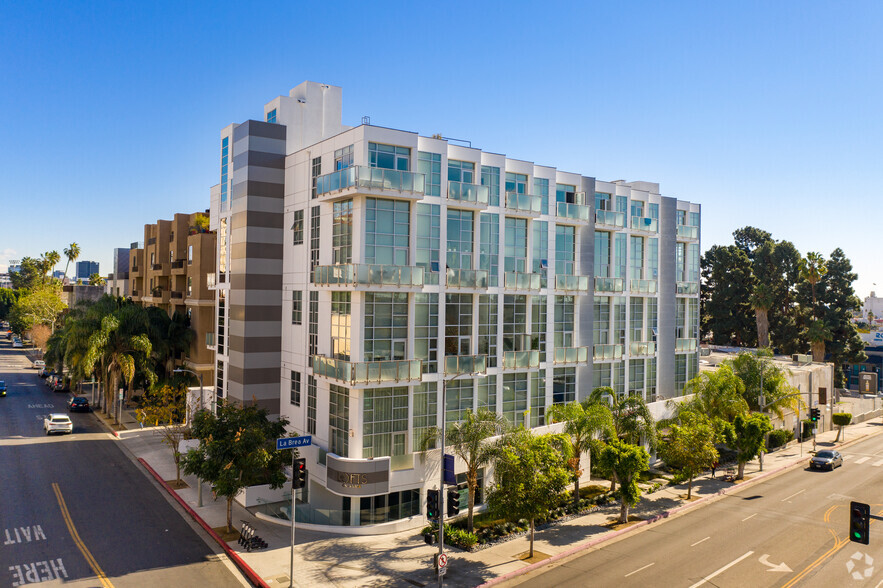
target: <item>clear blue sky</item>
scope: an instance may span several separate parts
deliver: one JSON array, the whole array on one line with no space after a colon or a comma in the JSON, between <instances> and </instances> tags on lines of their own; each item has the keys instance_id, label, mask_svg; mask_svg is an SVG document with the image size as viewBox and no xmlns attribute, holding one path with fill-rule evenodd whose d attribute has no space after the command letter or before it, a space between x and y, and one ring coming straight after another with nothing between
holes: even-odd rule
<instances>
[{"instance_id":1,"label":"clear blue sky","mask_svg":"<svg viewBox=\"0 0 883 588\"><path fill-rule=\"evenodd\" d=\"M0 271L8 260L80 243L81 258L100 261L102 274L110 272L111 250L143 239L143 224L208 207L209 187L218 182L218 135L226 124L262 117L262 105L306 79L343 86L345 124L356 124L367 114L374 124L471 140L475 147L606 180L624 179L660 182L663 194L703 204L702 248L732 242L732 230L750 224L794 242L801 252L843 249L858 271L857 294L867 296L883 269L873 236L881 183L881 3L767 2L360 2L33 2L4 2L0 24Z\"/></svg>"}]
</instances>

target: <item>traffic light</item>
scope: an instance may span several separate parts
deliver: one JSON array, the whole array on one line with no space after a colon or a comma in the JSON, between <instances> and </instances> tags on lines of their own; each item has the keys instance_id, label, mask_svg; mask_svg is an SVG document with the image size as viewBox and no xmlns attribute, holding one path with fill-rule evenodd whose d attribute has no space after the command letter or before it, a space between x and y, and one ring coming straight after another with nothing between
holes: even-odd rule
<instances>
[{"instance_id":1,"label":"traffic light","mask_svg":"<svg viewBox=\"0 0 883 588\"><path fill-rule=\"evenodd\" d=\"M855 502L851 502L850 507L850 531L849 533L850 541L869 545L870 508L868 504Z\"/></svg>"},{"instance_id":2,"label":"traffic light","mask_svg":"<svg viewBox=\"0 0 883 588\"><path fill-rule=\"evenodd\" d=\"M818 421L820 417L820 409L818 408L811 408L810 413L810 420L813 422L818 422Z\"/></svg>"},{"instance_id":3,"label":"traffic light","mask_svg":"<svg viewBox=\"0 0 883 588\"><path fill-rule=\"evenodd\" d=\"M460 508L459 504L460 500L460 495L458 489L449 489L447 493L447 516L451 517L455 516L459 514Z\"/></svg>"},{"instance_id":4,"label":"traffic light","mask_svg":"<svg viewBox=\"0 0 883 588\"><path fill-rule=\"evenodd\" d=\"M427 490L427 517L431 520L438 520L440 512L440 506L439 502L440 494L439 490Z\"/></svg>"},{"instance_id":5,"label":"traffic light","mask_svg":"<svg viewBox=\"0 0 883 588\"><path fill-rule=\"evenodd\" d=\"M307 470L306 469L306 458L298 458L294 460L294 465L292 481L292 485L293 489L301 489L305 487L306 483Z\"/></svg>"}]
</instances>

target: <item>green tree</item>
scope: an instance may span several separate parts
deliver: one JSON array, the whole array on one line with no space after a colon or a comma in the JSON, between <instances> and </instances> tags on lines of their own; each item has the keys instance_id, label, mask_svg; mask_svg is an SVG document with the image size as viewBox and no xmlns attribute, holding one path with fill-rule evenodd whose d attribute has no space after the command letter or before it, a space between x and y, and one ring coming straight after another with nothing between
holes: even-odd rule
<instances>
[{"instance_id":1,"label":"green tree","mask_svg":"<svg viewBox=\"0 0 883 588\"><path fill-rule=\"evenodd\" d=\"M61 313L67 306L61 299L57 286L49 285L28 292L19 298L13 306L10 315L10 323L14 331L22 334L37 325L47 325L53 331Z\"/></svg>"},{"instance_id":2,"label":"green tree","mask_svg":"<svg viewBox=\"0 0 883 588\"><path fill-rule=\"evenodd\" d=\"M0 320L4 320L8 319L12 308L18 299L20 291L8 288L0 288Z\"/></svg>"},{"instance_id":3,"label":"green tree","mask_svg":"<svg viewBox=\"0 0 883 588\"><path fill-rule=\"evenodd\" d=\"M703 286L700 299L701 307L701 328L703 340L710 338L714 344L743 346L753 345L756 340L756 322L749 301L756 282L752 270L751 262L747 254L737 246L712 246L701 259L701 270Z\"/></svg>"},{"instance_id":4,"label":"green tree","mask_svg":"<svg viewBox=\"0 0 883 588\"><path fill-rule=\"evenodd\" d=\"M53 250L44 253L41 257L39 264L41 275L41 283L44 284L46 283L47 274L51 274L53 268L57 265L60 260L60 256L57 251Z\"/></svg>"},{"instance_id":5,"label":"green tree","mask_svg":"<svg viewBox=\"0 0 883 588\"><path fill-rule=\"evenodd\" d=\"M734 231L733 235L735 246L742 251L752 260L754 260L756 251L764 245L773 242L772 235L768 232L751 226L747 226Z\"/></svg>"},{"instance_id":6,"label":"green tree","mask_svg":"<svg viewBox=\"0 0 883 588\"><path fill-rule=\"evenodd\" d=\"M826 354L826 342L830 341L834 338L831 330L823 319L815 319L811 319L806 330L806 337L810 343L812 357L814 362L824 362Z\"/></svg>"},{"instance_id":7,"label":"green tree","mask_svg":"<svg viewBox=\"0 0 883 588\"><path fill-rule=\"evenodd\" d=\"M180 450L180 444L187 432L186 420L186 392L169 385L160 385L145 394L142 406L136 413L139 422L145 425L158 427L156 432L162 437L162 442L170 448L176 468L176 484L180 486L181 482L181 463L183 455Z\"/></svg>"},{"instance_id":8,"label":"green tree","mask_svg":"<svg viewBox=\"0 0 883 588\"><path fill-rule=\"evenodd\" d=\"M764 447L766 433L772 431L772 426L768 416L760 413L754 413L747 415L737 415L733 423L735 436L734 445L737 452L738 469L737 478L743 479L745 464L758 456Z\"/></svg>"},{"instance_id":9,"label":"green tree","mask_svg":"<svg viewBox=\"0 0 883 588\"><path fill-rule=\"evenodd\" d=\"M800 272L801 278L808 282L811 286L812 302L812 316L819 318L818 305L818 300L816 290L816 286L818 283L827 272L827 265L823 256L817 252L808 252L805 258L800 261Z\"/></svg>"},{"instance_id":10,"label":"green tree","mask_svg":"<svg viewBox=\"0 0 883 588\"><path fill-rule=\"evenodd\" d=\"M275 449L275 441L286 434L287 420L283 418L277 421L269 420L267 411L254 405L241 406L221 400L215 415L208 411L198 411L193 419L192 435L200 441L198 448L190 450L182 459L184 472L189 475L196 475L211 484L213 493L226 499L227 531L232 533L232 503L236 495L249 486L259 484L269 484L271 488L281 488L286 480L284 468L291 456Z\"/></svg>"},{"instance_id":11,"label":"green tree","mask_svg":"<svg viewBox=\"0 0 883 588\"><path fill-rule=\"evenodd\" d=\"M63 249L63 253L67 259L67 262L65 267L64 276L67 277L67 272L70 264L78 258L80 254L80 247L76 242L72 242L68 247Z\"/></svg>"},{"instance_id":12,"label":"green tree","mask_svg":"<svg viewBox=\"0 0 883 588\"><path fill-rule=\"evenodd\" d=\"M839 442L843 428L851 423L852 419L852 414L848 413L832 413L832 423L838 427L838 433L834 443Z\"/></svg>"},{"instance_id":13,"label":"green tree","mask_svg":"<svg viewBox=\"0 0 883 588\"><path fill-rule=\"evenodd\" d=\"M89 285L96 286L102 286L106 284L106 279L97 273L92 273L89 278Z\"/></svg>"},{"instance_id":14,"label":"green tree","mask_svg":"<svg viewBox=\"0 0 883 588\"><path fill-rule=\"evenodd\" d=\"M655 421L649 409L641 396L631 395L625 396L613 397L610 410L612 415L614 431L617 438L625 442L636 445L647 444L651 451L655 451L657 442Z\"/></svg>"},{"instance_id":15,"label":"green tree","mask_svg":"<svg viewBox=\"0 0 883 588\"><path fill-rule=\"evenodd\" d=\"M688 476L688 490L687 499L691 499L693 478L699 473L709 468L718 460L719 456L714 444L717 434L715 429L710 419L702 413L690 412L681 413L680 424L671 424L660 445L660 456L667 464L680 470L683 474Z\"/></svg>"},{"instance_id":16,"label":"green tree","mask_svg":"<svg viewBox=\"0 0 883 588\"><path fill-rule=\"evenodd\" d=\"M574 402L567 404L553 404L547 411L547 418L551 423L564 422L563 433L569 437L571 445L571 457L568 464L573 474L574 487L573 495L574 504L578 506L579 500L580 477L583 471L581 467L581 456L592 448L593 444L599 445L601 436L609 438L614 437L613 418L609 408L605 403L595 402L590 398L580 402Z\"/></svg>"},{"instance_id":17,"label":"green tree","mask_svg":"<svg viewBox=\"0 0 883 588\"><path fill-rule=\"evenodd\" d=\"M686 393L694 395L690 401L675 404L676 416L683 412L694 412L706 415L712 419L717 418L731 423L737 415L746 413L750 410L745 397L745 382L733 372L732 365L725 361L716 370L708 372L702 372L687 383Z\"/></svg>"},{"instance_id":18,"label":"green tree","mask_svg":"<svg viewBox=\"0 0 883 588\"><path fill-rule=\"evenodd\" d=\"M833 250L827 264L827 271L823 279L824 283L825 322L831 333L831 338L827 346L834 369L835 387L845 387L847 383L844 366L865 362L867 357L864 351L864 346L855 324L852 319L853 314L861 309L861 300L855 295L853 284L858 276L853 272L851 263L840 248Z\"/></svg>"},{"instance_id":19,"label":"green tree","mask_svg":"<svg viewBox=\"0 0 883 588\"><path fill-rule=\"evenodd\" d=\"M12 281L13 289L29 291L33 290L43 283L41 269L40 260L29 257L24 257L20 262L20 267L19 271L10 273L10 280Z\"/></svg>"},{"instance_id":20,"label":"green tree","mask_svg":"<svg viewBox=\"0 0 883 588\"><path fill-rule=\"evenodd\" d=\"M524 518L530 521L530 543L529 558L534 556L534 541L535 519L546 516L550 510L560 504L560 500L571 476L567 463L570 458L571 445L565 435L536 435L522 426L506 434L501 440L494 460L496 483L489 494L488 503L492 512L512 520Z\"/></svg>"},{"instance_id":21,"label":"green tree","mask_svg":"<svg viewBox=\"0 0 883 588\"><path fill-rule=\"evenodd\" d=\"M467 529L469 533L473 533L473 517L476 491L478 487L478 476L480 469L491 463L495 455L496 447L488 440L503 434L508 428L508 421L502 416L480 407L477 412L467 411L464 420L446 425L445 436L446 448L465 462L468 493L468 506ZM441 430L432 426L421 441L421 452L429 449L441 436Z\"/></svg>"},{"instance_id":22,"label":"green tree","mask_svg":"<svg viewBox=\"0 0 883 588\"><path fill-rule=\"evenodd\" d=\"M750 409L756 411L762 410L760 401L761 381L763 386L764 403L768 409L777 415L780 419L784 417L786 410L796 411L800 399L794 396L798 390L789 384L786 371L771 362L772 352L767 349L754 352L744 351L739 353L734 359L725 361L732 367L733 372L744 384L743 395Z\"/></svg>"},{"instance_id":23,"label":"green tree","mask_svg":"<svg viewBox=\"0 0 883 588\"><path fill-rule=\"evenodd\" d=\"M620 485L617 495L621 501L620 523L628 523L629 506L634 506L640 499L641 492L637 482L641 473L649 470L649 455L643 447L629 444L619 440L612 440L601 452L600 458L606 468L613 472Z\"/></svg>"},{"instance_id":24,"label":"green tree","mask_svg":"<svg viewBox=\"0 0 883 588\"><path fill-rule=\"evenodd\" d=\"M755 312L758 340L758 346L764 348L770 346L769 331L769 320L768 313L775 303L773 288L763 283L756 284L749 300L751 307Z\"/></svg>"}]
</instances>

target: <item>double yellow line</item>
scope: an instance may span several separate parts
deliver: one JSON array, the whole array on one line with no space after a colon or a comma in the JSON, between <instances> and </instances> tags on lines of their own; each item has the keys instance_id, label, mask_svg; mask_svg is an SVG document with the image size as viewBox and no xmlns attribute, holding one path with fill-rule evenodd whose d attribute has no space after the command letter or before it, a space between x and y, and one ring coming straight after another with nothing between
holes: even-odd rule
<instances>
[{"instance_id":1,"label":"double yellow line","mask_svg":"<svg viewBox=\"0 0 883 588\"><path fill-rule=\"evenodd\" d=\"M58 501L62 516L73 540L79 549L104 588L113 588L113 584L109 580L93 556L80 537L74 525L65 501L57 483L51 483Z\"/></svg>"}]
</instances>

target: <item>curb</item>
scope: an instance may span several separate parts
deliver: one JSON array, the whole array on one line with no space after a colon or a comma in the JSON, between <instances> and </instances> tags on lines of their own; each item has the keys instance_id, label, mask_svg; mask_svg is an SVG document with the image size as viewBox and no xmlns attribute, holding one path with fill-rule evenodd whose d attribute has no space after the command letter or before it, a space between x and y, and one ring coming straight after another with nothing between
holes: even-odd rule
<instances>
[{"instance_id":1,"label":"curb","mask_svg":"<svg viewBox=\"0 0 883 588\"><path fill-rule=\"evenodd\" d=\"M269 588L262 578L222 539L217 534L159 475L144 459L139 457L138 461L151 473L158 483L162 485L169 494L177 500L181 507L185 509L190 516L220 545L227 555L253 585L259 588Z\"/></svg>"},{"instance_id":2,"label":"curb","mask_svg":"<svg viewBox=\"0 0 883 588\"><path fill-rule=\"evenodd\" d=\"M717 492L704 497L698 500L667 510L629 527L618 531L602 533L600 537L578 545L568 550L555 555L547 559L489 580L478 587L481 588L490 587L531 572L591 548L601 543L612 540L657 522L697 507L737 490L749 487L759 482L803 463L804 459L797 458L793 462L755 476L745 483L723 488ZM883 430L863 435L837 445L838 449L858 442L877 434L883 433Z\"/></svg>"}]
</instances>

